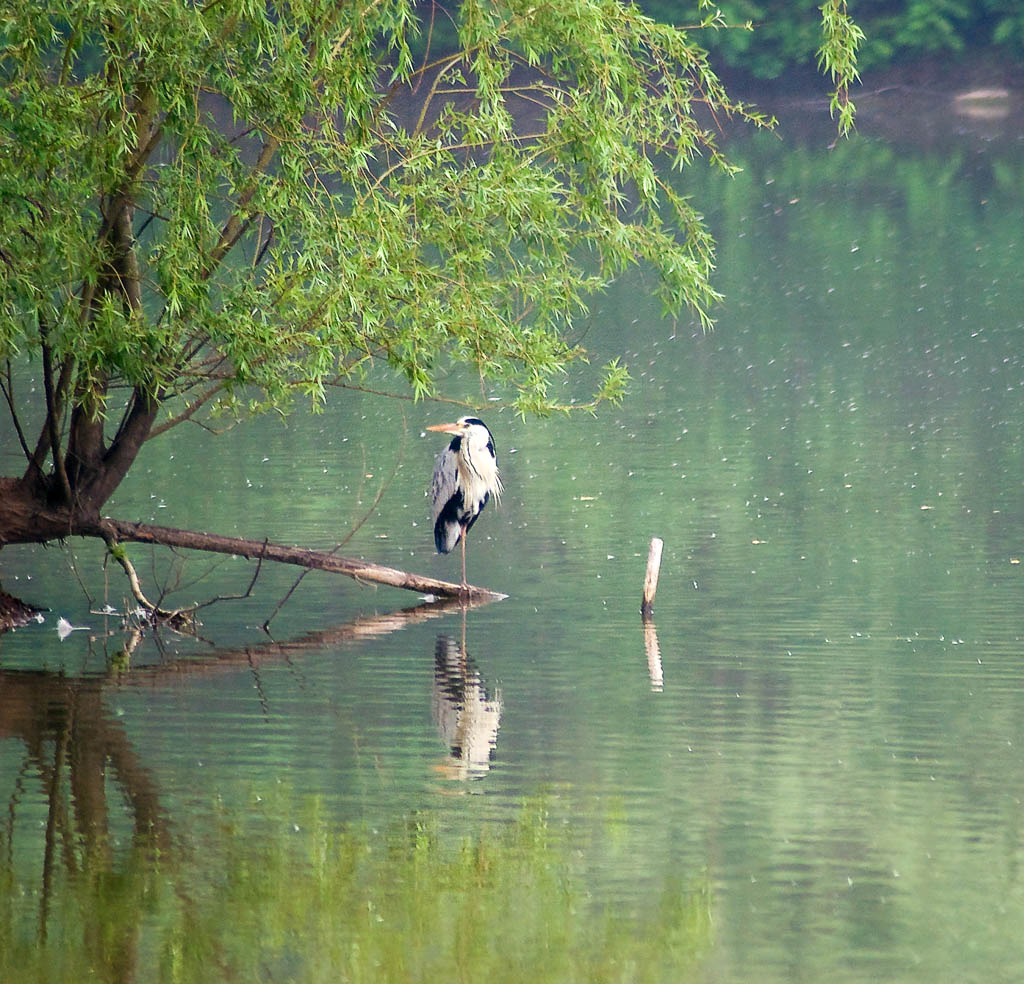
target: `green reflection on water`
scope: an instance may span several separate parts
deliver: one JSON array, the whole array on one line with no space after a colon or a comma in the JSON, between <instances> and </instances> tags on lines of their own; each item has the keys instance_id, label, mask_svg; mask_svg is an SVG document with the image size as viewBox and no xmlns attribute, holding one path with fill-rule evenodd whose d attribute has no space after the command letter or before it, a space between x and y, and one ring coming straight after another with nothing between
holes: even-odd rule
<instances>
[{"instance_id":1,"label":"green reflection on water","mask_svg":"<svg viewBox=\"0 0 1024 984\"><path fill-rule=\"evenodd\" d=\"M105 704L166 794L161 814L201 828L212 901L238 862L245 890L261 898L233 833L249 829L238 775L254 783L271 776L322 798L324 824L390 824L414 811L444 842L448 878L462 838L511 819L538 786L556 789L550 808L585 851L558 855L584 893L655 921L643 898L661 893L667 871L708 872L716 934L699 967L704 980L1015 981L1024 978L1024 793L1021 592L1024 569L1024 281L1019 274L1024 163L971 146L939 155L904 155L862 140L825 154L758 141L734 149L746 172L733 180L687 174L721 242L718 285L727 294L713 335L660 321L641 277L604 297L584 339L597 365L625 349L635 381L630 402L597 418L520 422L500 413L484 414L496 434L507 493L474 527L470 579L512 595L500 605L385 635L335 633L250 664L245 648L294 575L264 570L251 599L210 610L204 625L227 672L178 676L176 656L206 657L205 644L167 638L134 651L125 680L106 683ZM437 447L419 432L451 411L347 395L321 417L247 425L222 438L181 432L153 445L111 511L157 522L330 547L400 462L380 506L345 550L381 562L450 578L453 567L432 553L424 493ZM438 771L459 772L431 714L440 635L461 638L501 714L492 761L465 769L475 783L439 782ZM311 575L273 628L284 641L407 603L400 593L372 592ZM104 672L105 651L80 633L58 645L50 626L0 639L3 665ZM7 570L33 575L31 600L76 604L58 551L3 553ZM667 541L655 618L660 671L653 673L636 609L649 536ZM228 561L177 600L245 588L252 567ZM8 887L6 910L33 929L39 902ZM0 762L7 797L32 770L10 751ZM174 562L141 559L147 577L175 582ZM78 572L98 583L98 555L84 548ZM225 796L224 827L212 822L207 804ZM283 839L304 866L312 841ZM14 840L15 866L43 862ZM224 926L213 902L191 914ZM132 816L120 819L121 842L131 842ZM139 666L166 666L146 685ZM80 602L72 622L96 625ZM20 812L45 829L46 811ZM190 559L182 581L208 565Z\"/></svg>"},{"instance_id":2,"label":"green reflection on water","mask_svg":"<svg viewBox=\"0 0 1024 984\"><path fill-rule=\"evenodd\" d=\"M414 817L385 831L337 828L317 801L276 790L269 796L236 793L229 798L250 800L248 811L218 804L193 810L187 835L156 845L154 837L139 835L130 848L107 854L83 844L68 844L42 878L22 877L10 863L12 845L0 837L0 933L0 979L11 984L32 981L309 981L435 982L441 980L543 981L685 980L709 942L711 930L707 888L666 881L662 893L633 910L600 906L591 899L581 873L579 844L550 819L542 802L534 801L506 824L467 835L443 829L433 820Z\"/></svg>"}]
</instances>

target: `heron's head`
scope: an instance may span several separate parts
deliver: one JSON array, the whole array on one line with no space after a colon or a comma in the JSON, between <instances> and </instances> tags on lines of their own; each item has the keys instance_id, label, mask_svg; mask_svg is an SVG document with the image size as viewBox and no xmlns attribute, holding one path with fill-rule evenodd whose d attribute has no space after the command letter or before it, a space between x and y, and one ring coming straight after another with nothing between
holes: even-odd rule
<instances>
[{"instance_id":1,"label":"heron's head","mask_svg":"<svg viewBox=\"0 0 1024 984\"><path fill-rule=\"evenodd\" d=\"M466 416L453 423L432 425L428 426L427 430L447 433L455 435L459 440L452 443L451 447L455 450L462 449L462 453L472 454L486 451L492 460L496 459L494 440L489 428L478 417Z\"/></svg>"},{"instance_id":2,"label":"heron's head","mask_svg":"<svg viewBox=\"0 0 1024 984\"><path fill-rule=\"evenodd\" d=\"M487 494L498 498L502 490L502 484L499 474L494 439L488 427L478 417L466 416L453 423L429 425L426 430L454 434L446 453L455 455L460 473L464 470L483 486L478 490L485 503Z\"/></svg>"},{"instance_id":3,"label":"heron's head","mask_svg":"<svg viewBox=\"0 0 1024 984\"><path fill-rule=\"evenodd\" d=\"M430 425L425 428L430 431L442 432L460 436L469 440L476 438L485 443L492 439L491 433L483 421L475 417L466 416L453 423Z\"/></svg>"}]
</instances>

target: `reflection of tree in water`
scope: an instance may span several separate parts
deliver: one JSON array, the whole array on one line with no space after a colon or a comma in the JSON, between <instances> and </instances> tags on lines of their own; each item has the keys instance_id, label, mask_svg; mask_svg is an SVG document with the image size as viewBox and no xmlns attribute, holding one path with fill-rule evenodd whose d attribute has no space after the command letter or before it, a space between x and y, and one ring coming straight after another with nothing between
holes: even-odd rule
<instances>
[{"instance_id":1,"label":"reflection of tree in water","mask_svg":"<svg viewBox=\"0 0 1024 984\"><path fill-rule=\"evenodd\" d=\"M450 752L442 770L448 777L456 779L481 778L489 771L491 755L496 745L501 709L500 694L490 697L475 663L456 639L443 634L438 636L435 648L435 667L432 694L432 712L435 723Z\"/></svg>"},{"instance_id":2,"label":"reflection of tree in water","mask_svg":"<svg viewBox=\"0 0 1024 984\"><path fill-rule=\"evenodd\" d=\"M183 679L256 672L264 665L288 661L299 655L365 644L368 640L465 609L459 602L442 602L360 619L292 640L211 652L204 656L132 667L132 657L140 636L130 632L122 650L107 655L107 676L78 678L41 670L0 670L0 765L14 764L2 773L0 832L0 980L9 980L11 968L48 968L41 979L92 979L121 982L146 979L140 968L154 957L146 948L143 920L148 912L167 911L167 889L182 911L173 917L187 927L196 907L188 872L191 848L170 835L170 822L154 777L143 765L120 720L109 708L110 697L124 690L179 685ZM486 771L489 751L497 732L498 702L488 700L476 672L460 666L461 650L453 645L451 663L439 656L439 667L446 667L444 691L435 694L435 707L447 702L443 717L462 738L454 738L478 772ZM492 720L480 763L477 751L480 720ZM195 926L184 931L191 939Z\"/></svg>"},{"instance_id":3,"label":"reflection of tree in water","mask_svg":"<svg viewBox=\"0 0 1024 984\"><path fill-rule=\"evenodd\" d=\"M97 679L72 679L45 671L0 671L0 741L19 741L25 752L7 803L7 822L0 829L0 876L14 885L15 858L38 858L37 831L42 829L44 840L40 869L32 873L31 882L39 885L38 942L46 942L50 926L50 913L68 886L95 893L95 924L82 925L82 944L97 957L95 963L119 980L132 978L137 948L138 919L146 894L150 865L139 863L140 857L170 859L173 854L166 822L151 775L143 768L123 728L104 706L104 689L109 682ZM18 823L23 802L45 802L46 824ZM113 891L126 918L106 923L101 912ZM127 847L119 842L119 832L128 821L132 833Z\"/></svg>"}]
</instances>

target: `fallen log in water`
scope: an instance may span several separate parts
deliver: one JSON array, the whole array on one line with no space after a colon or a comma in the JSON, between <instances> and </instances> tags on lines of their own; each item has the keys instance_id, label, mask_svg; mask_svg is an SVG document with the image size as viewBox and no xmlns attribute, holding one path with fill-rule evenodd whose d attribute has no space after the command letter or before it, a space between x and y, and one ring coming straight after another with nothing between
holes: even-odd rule
<instances>
[{"instance_id":1,"label":"fallen log in water","mask_svg":"<svg viewBox=\"0 0 1024 984\"><path fill-rule=\"evenodd\" d=\"M441 597L456 597L474 601L491 601L503 599L507 595L470 585L460 585L345 556L251 539L238 538L118 520L108 517L100 521L100 534L117 542L129 541L234 555L254 560L267 560L344 575L359 581L381 584Z\"/></svg>"}]
</instances>

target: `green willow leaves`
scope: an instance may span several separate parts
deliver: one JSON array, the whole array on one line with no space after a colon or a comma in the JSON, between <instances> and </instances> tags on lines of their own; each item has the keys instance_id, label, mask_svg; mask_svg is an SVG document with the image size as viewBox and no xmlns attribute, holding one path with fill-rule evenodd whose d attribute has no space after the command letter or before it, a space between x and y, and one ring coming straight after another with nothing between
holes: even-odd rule
<instances>
[{"instance_id":1,"label":"green willow leaves","mask_svg":"<svg viewBox=\"0 0 1024 984\"><path fill-rule=\"evenodd\" d=\"M818 51L818 66L829 75L835 88L830 103L831 114L837 119L839 135L846 136L852 128L855 114L855 107L849 96L849 86L859 80L857 69L857 50L864 38L863 32L850 18L845 0L827 0L821 7L823 34L823 42Z\"/></svg>"},{"instance_id":2,"label":"green willow leaves","mask_svg":"<svg viewBox=\"0 0 1024 984\"><path fill-rule=\"evenodd\" d=\"M759 126L766 120L730 99L688 31L657 23L626 2L570 0L556 4L467 0L451 11L400 0L269 2L234 0L154 4L137 0L64 0L56 5L22 2L0 16L0 357L49 349L59 404L109 406L117 389L148 393L165 411L155 433L204 409L289 409L297 395L318 406L330 385L358 384L371 366L388 365L418 398L434 394L452 361L472 367L485 387L527 411L551 410L550 381L585 353L571 342L570 328L609 281L637 261L656 270L658 294L669 313L689 307L705 324L713 301L713 246L698 207L665 176L700 159L728 169L715 144L714 120L733 115ZM456 19L459 50L440 56L431 51L432 23ZM625 374L611 367L594 399L618 399L624 391ZM845 89L851 66L830 56L823 62Z\"/></svg>"}]
</instances>

